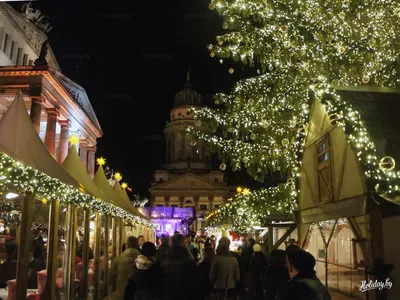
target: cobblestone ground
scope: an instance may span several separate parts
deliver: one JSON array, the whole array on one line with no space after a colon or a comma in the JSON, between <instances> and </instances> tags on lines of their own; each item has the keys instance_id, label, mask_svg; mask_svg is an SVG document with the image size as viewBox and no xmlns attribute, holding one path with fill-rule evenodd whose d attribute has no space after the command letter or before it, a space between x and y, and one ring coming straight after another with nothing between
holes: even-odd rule
<instances>
[{"instance_id":1,"label":"cobblestone ground","mask_svg":"<svg viewBox=\"0 0 400 300\"><path fill-rule=\"evenodd\" d=\"M330 291L332 298L332 300L349 300L356 299L336 292Z\"/></svg>"}]
</instances>

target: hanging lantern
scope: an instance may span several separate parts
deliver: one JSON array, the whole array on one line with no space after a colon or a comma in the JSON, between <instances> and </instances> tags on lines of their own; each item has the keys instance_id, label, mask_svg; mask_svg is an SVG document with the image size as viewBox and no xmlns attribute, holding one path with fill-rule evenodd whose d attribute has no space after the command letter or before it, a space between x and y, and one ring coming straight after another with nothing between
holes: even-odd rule
<instances>
[{"instance_id":1,"label":"hanging lantern","mask_svg":"<svg viewBox=\"0 0 400 300\"><path fill-rule=\"evenodd\" d=\"M287 180L287 184L289 185L293 185L291 186L295 185L296 182L294 178L290 178Z\"/></svg>"},{"instance_id":2,"label":"hanging lantern","mask_svg":"<svg viewBox=\"0 0 400 300\"><path fill-rule=\"evenodd\" d=\"M221 163L219 166L219 167L222 171L226 170L226 166L227 167L225 163Z\"/></svg>"},{"instance_id":3,"label":"hanging lantern","mask_svg":"<svg viewBox=\"0 0 400 300\"><path fill-rule=\"evenodd\" d=\"M201 126L202 124L201 120L195 120L195 125L197 126Z\"/></svg>"},{"instance_id":4,"label":"hanging lantern","mask_svg":"<svg viewBox=\"0 0 400 300\"><path fill-rule=\"evenodd\" d=\"M257 137L258 136L254 133L253 132L250 136L251 141L252 140L255 140Z\"/></svg>"},{"instance_id":5,"label":"hanging lantern","mask_svg":"<svg viewBox=\"0 0 400 300\"><path fill-rule=\"evenodd\" d=\"M193 139L190 143L192 147L193 145L193 147L197 145L197 142L194 140Z\"/></svg>"},{"instance_id":6,"label":"hanging lantern","mask_svg":"<svg viewBox=\"0 0 400 300\"><path fill-rule=\"evenodd\" d=\"M288 146L290 142L289 139L286 138L282 140L282 145L286 147L287 146Z\"/></svg>"},{"instance_id":7,"label":"hanging lantern","mask_svg":"<svg viewBox=\"0 0 400 300\"><path fill-rule=\"evenodd\" d=\"M393 170L395 167L395 161L392 157L388 156L384 156L380 161L379 166L381 170L387 172Z\"/></svg>"},{"instance_id":8,"label":"hanging lantern","mask_svg":"<svg viewBox=\"0 0 400 300\"><path fill-rule=\"evenodd\" d=\"M370 76L366 75L364 77L363 75L362 81L364 84L368 84L370 81Z\"/></svg>"},{"instance_id":9,"label":"hanging lantern","mask_svg":"<svg viewBox=\"0 0 400 300\"><path fill-rule=\"evenodd\" d=\"M234 73L234 69L233 68L229 68L228 72L230 73L228 74L233 74Z\"/></svg>"}]
</instances>

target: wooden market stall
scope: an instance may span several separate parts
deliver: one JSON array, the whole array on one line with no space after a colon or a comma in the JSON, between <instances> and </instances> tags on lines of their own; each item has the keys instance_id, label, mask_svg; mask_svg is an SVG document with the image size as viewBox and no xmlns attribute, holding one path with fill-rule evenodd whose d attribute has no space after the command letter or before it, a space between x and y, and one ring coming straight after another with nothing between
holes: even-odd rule
<instances>
[{"instance_id":1,"label":"wooden market stall","mask_svg":"<svg viewBox=\"0 0 400 300\"><path fill-rule=\"evenodd\" d=\"M20 206L21 220L17 234L18 255L15 279L7 280L9 299L26 300L28 287L28 264L30 260L32 225L36 213L35 206L39 202L42 207L50 203L48 225L49 230L47 240L44 247L46 254L45 270L38 272L38 290L41 299L57 299L62 292L67 299L74 299L76 295L76 278L74 268L78 216L83 214L85 234L90 231L90 222L91 212L95 213L96 219L96 251L95 262L99 260L100 244L99 238L102 225L102 215L107 221L109 216L118 221L112 223L122 224L122 221L142 223L148 227L152 227L151 223L131 213L129 208L124 205L115 205L119 198L115 193L108 195L94 185L80 161L74 146L70 148L68 158L62 167L48 151L35 130L26 109L22 94L18 93L8 110L0 121L0 201L13 202L16 207ZM66 247L63 256L63 264L60 272L59 254L60 248L59 224L61 218L65 218L66 235L65 239ZM87 256L89 249L87 236L84 241L83 270L88 270L89 260ZM86 286L88 279L88 272L83 271L82 283ZM82 300L87 298L87 287L80 289ZM120 247L115 246L114 255L118 254ZM101 299L97 293L95 299ZM100 281L95 279L97 286ZM59 207L65 207L62 212ZM16 196L8 198L11 194ZM115 238L112 243L117 243Z\"/></svg>"}]
</instances>

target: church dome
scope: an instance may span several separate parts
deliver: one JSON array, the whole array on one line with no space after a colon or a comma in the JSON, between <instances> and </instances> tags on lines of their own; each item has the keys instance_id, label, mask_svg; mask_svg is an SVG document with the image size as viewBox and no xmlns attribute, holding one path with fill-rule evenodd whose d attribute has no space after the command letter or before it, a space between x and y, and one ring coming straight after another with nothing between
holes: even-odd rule
<instances>
[{"instance_id":1,"label":"church dome","mask_svg":"<svg viewBox=\"0 0 400 300\"><path fill-rule=\"evenodd\" d=\"M184 89L179 92L175 94L174 99L174 104L173 102L174 107L179 106L201 106L203 101L203 98L197 91L193 90L192 86L190 82L190 70L187 74L187 82L184 87Z\"/></svg>"}]
</instances>

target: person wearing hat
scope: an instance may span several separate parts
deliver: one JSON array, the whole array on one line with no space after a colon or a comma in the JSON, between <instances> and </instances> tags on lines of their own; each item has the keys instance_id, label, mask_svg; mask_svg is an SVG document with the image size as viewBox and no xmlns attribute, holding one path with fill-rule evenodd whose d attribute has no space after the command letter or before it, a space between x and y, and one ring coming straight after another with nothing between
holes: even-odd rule
<instances>
[{"instance_id":1,"label":"person wearing hat","mask_svg":"<svg viewBox=\"0 0 400 300\"><path fill-rule=\"evenodd\" d=\"M142 246L141 252L143 253L136 258L133 274L129 276L129 281L125 291L124 299L128 300L160 299L162 292L162 274L161 263L155 257L157 250L154 244L150 242L145 242Z\"/></svg>"},{"instance_id":2,"label":"person wearing hat","mask_svg":"<svg viewBox=\"0 0 400 300\"><path fill-rule=\"evenodd\" d=\"M287 285L282 288L275 300L305 300L303 299L312 300L332 300L331 296L326 288L317 277L314 268L316 264L314 256L308 252L296 247L288 247L286 254L286 260L288 268L288 272L291 279L288 281Z\"/></svg>"},{"instance_id":3,"label":"person wearing hat","mask_svg":"<svg viewBox=\"0 0 400 300\"><path fill-rule=\"evenodd\" d=\"M253 247L253 254L250 261L250 294L252 295L251 299L259 300L263 300L263 288L262 283L260 279L260 276L265 266L265 255L263 254L261 245L255 244Z\"/></svg>"}]
</instances>

